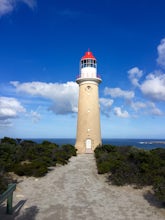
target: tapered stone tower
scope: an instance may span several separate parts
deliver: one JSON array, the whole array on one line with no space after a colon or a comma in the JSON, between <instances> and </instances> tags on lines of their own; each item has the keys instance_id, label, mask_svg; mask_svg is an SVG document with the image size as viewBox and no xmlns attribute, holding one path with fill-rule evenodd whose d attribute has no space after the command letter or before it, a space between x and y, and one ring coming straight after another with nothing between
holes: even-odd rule
<instances>
[{"instance_id":1,"label":"tapered stone tower","mask_svg":"<svg viewBox=\"0 0 165 220\"><path fill-rule=\"evenodd\" d=\"M85 55L81 58L80 65L80 74L77 79L76 81L79 85L79 93L78 110L77 129L77 133L76 142L75 146L78 151L78 153L93 153L94 149L99 145L101 144L101 140L100 117L100 113L99 100L98 87L102 80L101 79L97 74L97 63L96 59L93 55L92 52L89 51L85 53Z\"/></svg>"}]
</instances>

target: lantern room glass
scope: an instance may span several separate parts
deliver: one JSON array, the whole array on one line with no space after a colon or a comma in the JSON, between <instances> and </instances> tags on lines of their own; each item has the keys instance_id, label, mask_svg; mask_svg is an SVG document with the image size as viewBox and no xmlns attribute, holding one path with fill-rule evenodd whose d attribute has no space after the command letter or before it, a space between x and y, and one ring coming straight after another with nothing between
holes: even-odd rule
<instances>
[{"instance_id":1,"label":"lantern room glass","mask_svg":"<svg viewBox=\"0 0 165 220\"><path fill-rule=\"evenodd\" d=\"M97 66L96 60L92 59L83 59L85 60L81 60L81 68L89 67L93 67L96 68Z\"/></svg>"}]
</instances>

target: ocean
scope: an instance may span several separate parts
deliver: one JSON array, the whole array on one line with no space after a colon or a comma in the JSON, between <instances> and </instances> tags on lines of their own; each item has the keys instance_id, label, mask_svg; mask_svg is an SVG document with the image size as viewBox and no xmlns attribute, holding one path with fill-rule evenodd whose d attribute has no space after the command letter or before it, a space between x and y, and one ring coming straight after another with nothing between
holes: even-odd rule
<instances>
[{"instance_id":1,"label":"ocean","mask_svg":"<svg viewBox=\"0 0 165 220\"><path fill-rule=\"evenodd\" d=\"M113 139L102 139L102 143L105 144L110 144L118 146L132 146L148 150L156 148L165 148L165 139L115 139L111 138ZM38 143L42 143L45 140L49 141L53 143L55 143L59 145L68 144L74 145L75 143L75 139L63 138L50 138L39 138L35 139L27 139L34 141Z\"/></svg>"}]
</instances>

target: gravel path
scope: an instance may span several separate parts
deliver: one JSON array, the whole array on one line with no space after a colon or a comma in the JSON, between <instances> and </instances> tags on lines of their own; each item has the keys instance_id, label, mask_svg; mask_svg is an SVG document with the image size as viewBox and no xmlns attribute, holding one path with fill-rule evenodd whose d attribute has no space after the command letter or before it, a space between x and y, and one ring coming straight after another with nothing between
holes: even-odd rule
<instances>
[{"instance_id":1,"label":"gravel path","mask_svg":"<svg viewBox=\"0 0 165 220\"><path fill-rule=\"evenodd\" d=\"M134 189L130 186L120 187L109 185L106 181L105 176L97 174L95 161L93 154L84 154L71 158L70 162L68 165L57 167L44 177L36 179L37 178L26 178L18 184L17 189L14 194L14 211L13 216L8 216L4 214L4 207L0 207L0 219L5 220L85 220L165 220L165 209L161 208L158 203L154 202L152 198L152 194L146 189L140 190Z\"/></svg>"}]
</instances>

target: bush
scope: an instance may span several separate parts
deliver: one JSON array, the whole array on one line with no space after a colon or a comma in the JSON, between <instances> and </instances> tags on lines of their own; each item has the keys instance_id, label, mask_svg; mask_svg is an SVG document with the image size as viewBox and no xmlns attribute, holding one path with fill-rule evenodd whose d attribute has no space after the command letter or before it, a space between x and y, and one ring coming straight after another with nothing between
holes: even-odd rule
<instances>
[{"instance_id":1,"label":"bush","mask_svg":"<svg viewBox=\"0 0 165 220\"><path fill-rule=\"evenodd\" d=\"M7 188L8 183L7 180L4 175L0 175L0 194L2 194Z\"/></svg>"},{"instance_id":2,"label":"bush","mask_svg":"<svg viewBox=\"0 0 165 220\"><path fill-rule=\"evenodd\" d=\"M98 163L97 167L99 175L100 174L104 174L109 172L110 170L110 165L109 161L105 161L101 163Z\"/></svg>"},{"instance_id":3,"label":"bush","mask_svg":"<svg viewBox=\"0 0 165 220\"><path fill-rule=\"evenodd\" d=\"M71 145L64 145L60 147L56 144L48 141L44 141L40 144L38 144L33 141L27 140L15 139L4 137L0 143L0 173L2 174L0 177L0 191L3 191L8 181L4 178L7 172L12 171L21 176L25 175L26 176L33 176L37 177L44 176L48 171L48 167L54 166L58 163L63 165L68 163L70 156L76 156L76 149Z\"/></svg>"},{"instance_id":4,"label":"bush","mask_svg":"<svg viewBox=\"0 0 165 220\"><path fill-rule=\"evenodd\" d=\"M11 174L3 173L1 171L0 176L0 194L1 194L5 191L7 190L8 186L8 184L13 182L12 177L9 175ZM14 182L16 182L15 180Z\"/></svg>"},{"instance_id":5,"label":"bush","mask_svg":"<svg viewBox=\"0 0 165 220\"><path fill-rule=\"evenodd\" d=\"M165 177L161 176L157 176L155 179L153 186L153 191L154 189L155 194L159 200L163 202L165 205Z\"/></svg>"},{"instance_id":6,"label":"bush","mask_svg":"<svg viewBox=\"0 0 165 220\"><path fill-rule=\"evenodd\" d=\"M18 164L15 166L14 171L17 175L22 176L30 176L39 177L44 176L48 171L48 167L47 169L46 163L45 163L42 161L37 160L35 161L34 161L30 163Z\"/></svg>"},{"instance_id":7,"label":"bush","mask_svg":"<svg viewBox=\"0 0 165 220\"><path fill-rule=\"evenodd\" d=\"M17 145L17 141L18 140L7 137L3 137L5 138L1 139L1 143L12 144L13 145Z\"/></svg>"},{"instance_id":8,"label":"bush","mask_svg":"<svg viewBox=\"0 0 165 220\"><path fill-rule=\"evenodd\" d=\"M129 146L125 147L117 147L110 145L104 145L96 148L95 151L96 162L99 175L100 174L105 173L109 173L109 180L114 184L118 185L133 184L139 187L147 185L152 185L156 196L163 202L165 202L165 149L159 148L152 150L148 151Z\"/></svg>"},{"instance_id":9,"label":"bush","mask_svg":"<svg viewBox=\"0 0 165 220\"><path fill-rule=\"evenodd\" d=\"M69 144L64 144L66 145L63 145L62 144L61 149L67 153L70 157L73 156L77 156L77 149L73 146Z\"/></svg>"}]
</instances>

